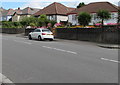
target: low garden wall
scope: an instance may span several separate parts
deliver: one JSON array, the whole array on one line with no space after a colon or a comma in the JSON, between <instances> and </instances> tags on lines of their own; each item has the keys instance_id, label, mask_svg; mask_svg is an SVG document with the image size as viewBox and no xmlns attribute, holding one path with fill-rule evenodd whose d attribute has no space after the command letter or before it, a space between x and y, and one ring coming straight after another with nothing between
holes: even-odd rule
<instances>
[{"instance_id":1,"label":"low garden wall","mask_svg":"<svg viewBox=\"0 0 120 85\"><path fill-rule=\"evenodd\" d=\"M89 41L93 42L106 43L115 44L119 44L120 42L120 38L119 40L120 34L119 36L120 32L120 28L112 27L105 27L103 28L57 28L53 31L55 31L54 33L56 38L66 39L73 40ZM32 28L30 29L25 29L25 36L26 36L36 28Z\"/></svg>"},{"instance_id":2,"label":"low garden wall","mask_svg":"<svg viewBox=\"0 0 120 85\"><path fill-rule=\"evenodd\" d=\"M119 33L120 29L119 31L120 28L56 28L56 36L57 38L66 39L74 40L89 41L103 43L109 43L113 44L111 43L118 44L119 44L120 40L119 39L118 40L119 36L120 31Z\"/></svg>"},{"instance_id":3,"label":"low garden wall","mask_svg":"<svg viewBox=\"0 0 120 85\"><path fill-rule=\"evenodd\" d=\"M11 34L15 34L24 33L25 32L25 28L0 28L0 32L3 33Z\"/></svg>"},{"instance_id":4,"label":"low garden wall","mask_svg":"<svg viewBox=\"0 0 120 85\"><path fill-rule=\"evenodd\" d=\"M35 30L35 28L31 28L29 29L25 29L25 36L28 36L29 33Z\"/></svg>"}]
</instances>

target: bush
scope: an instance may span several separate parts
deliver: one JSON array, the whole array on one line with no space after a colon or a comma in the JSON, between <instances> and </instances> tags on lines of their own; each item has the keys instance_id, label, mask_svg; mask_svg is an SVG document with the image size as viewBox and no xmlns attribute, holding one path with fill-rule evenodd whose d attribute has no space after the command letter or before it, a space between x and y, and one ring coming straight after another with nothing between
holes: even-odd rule
<instances>
[{"instance_id":1,"label":"bush","mask_svg":"<svg viewBox=\"0 0 120 85\"><path fill-rule=\"evenodd\" d=\"M47 26L47 24L51 21L49 20L48 20L46 15L40 15L40 17L38 19L38 25L41 26Z\"/></svg>"},{"instance_id":2,"label":"bush","mask_svg":"<svg viewBox=\"0 0 120 85\"><path fill-rule=\"evenodd\" d=\"M52 24L52 28L55 24L56 23L58 23L56 21L52 20L49 22Z\"/></svg>"},{"instance_id":3,"label":"bush","mask_svg":"<svg viewBox=\"0 0 120 85\"><path fill-rule=\"evenodd\" d=\"M31 26L33 27L37 25L34 23L30 23L30 27Z\"/></svg>"},{"instance_id":4,"label":"bush","mask_svg":"<svg viewBox=\"0 0 120 85\"><path fill-rule=\"evenodd\" d=\"M2 23L2 28L22 28L21 24L18 22L5 21L0 22Z\"/></svg>"},{"instance_id":5,"label":"bush","mask_svg":"<svg viewBox=\"0 0 120 85\"><path fill-rule=\"evenodd\" d=\"M25 17L19 22L23 25L21 26L27 27L25 26L30 26L30 23L35 23L34 24L35 25L37 25L38 21L38 19L32 16L30 17ZM32 25L33 25L33 24L32 24Z\"/></svg>"},{"instance_id":6,"label":"bush","mask_svg":"<svg viewBox=\"0 0 120 85\"><path fill-rule=\"evenodd\" d=\"M23 28L24 26L24 28L28 26L38 27L47 26L49 22L50 24L51 22L51 27L49 28L52 28L56 22L57 21L52 20L52 21L48 19L47 19L46 15L42 15L38 18L32 16L30 17L25 17L19 22L3 21L1 21L3 29L4 28Z\"/></svg>"}]
</instances>

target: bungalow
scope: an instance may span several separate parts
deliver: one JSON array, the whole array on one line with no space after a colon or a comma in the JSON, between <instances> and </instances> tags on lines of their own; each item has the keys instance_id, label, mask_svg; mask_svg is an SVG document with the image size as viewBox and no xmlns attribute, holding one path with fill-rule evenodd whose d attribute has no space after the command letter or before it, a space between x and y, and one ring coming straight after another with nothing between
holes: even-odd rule
<instances>
[{"instance_id":1,"label":"bungalow","mask_svg":"<svg viewBox=\"0 0 120 85\"><path fill-rule=\"evenodd\" d=\"M76 9L74 8L67 7L63 5L60 3L55 2L53 3L39 11L34 14L34 15L38 17L43 14L47 15L47 17L48 19L57 21L59 23L61 21L68 21L68 18L67 13Z\"/></svg>"},{"instance_id":2,"label":"bungalow","mask_svg":"<svg viewBox=\"0 0 120 85\"><path fill-rule=\"evenodd\" d=\"M107 20L106 19L104 23L117 23L118 13L118 7L108 2L94 2L96 3L91 3L82 7L78 9L76 9L68 13L68 22L72 23L72 25L79 25L78 21L77 16L80 12L87 12L91 14L92 18L90 23L88 24L91 25L92 25L97 23L101 20L97 18L97 14L95 14L99 11L97 10L103 9L108 10L111 14L111 18Z\"/></svg>"},{"instance_id":3,"label":"bungalow","mask_svg":"<svg viewBox=\"0 0 120 85\"><path fill-rule=\"evenodd\" d=\"M38 11L39 11L39 9L27 7L28 8L23 8L25 9L18 11L20 12L15 12L12 17L12 21L15 22L15 21L19 21L25 17L29 17Z\"/></svg>"}]
</instances>

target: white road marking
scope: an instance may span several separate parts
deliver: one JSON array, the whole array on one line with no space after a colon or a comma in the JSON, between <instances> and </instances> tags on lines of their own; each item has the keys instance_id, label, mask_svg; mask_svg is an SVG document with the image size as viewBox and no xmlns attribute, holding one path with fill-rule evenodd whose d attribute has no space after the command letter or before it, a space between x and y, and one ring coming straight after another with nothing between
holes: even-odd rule
<instances>
[{"instance_id":1,"label":"white road marking","mask_svg":"<svg viewBox=\"0 0 120 85\"><path fill-rule=\"evenodd\" d=\"M32 43L22 41L14 40L16 42L23 43L31 45Z\"/></svg>"},{"instance_id":2,"label":"white road marking","mask_svg":"<svg viewBox=\"0 0 120 85\"><path fill-rule=\"evenodd\" d=\"M117 63L120 63L120 61L110 59L104 58L100 58L103 60L109 61Z\"/></svg>"},{"instance_id":3,"label":"white road marking","mask_svg":"<svg viewBox=\"0 0 120 85\"><path fill-rule=\"evenodd\" d=\"M54 49L51 47L45 46L41 46L45 48Z\"/></svg>"},{"instance_id":4,"label":"white road marking","mask_svg":"<svg viewBox=\"0 0 120 85\"><path fill-rule=\"evenodd\" d=\"M59 51L70 53L74 54L78 54L76 52L64 50L62 49L49 47L47 46L42 46L42 47L50 49L53 49Z\"/></svg>"},{"instance_id":5,"label":"white road marking","mask_svg":"<svg viewBox=\"0 0 120 85\"><path fill-rule=\"evenodd\" d=\"M67 52L75 54L78 54L76 52L68 51Z\"/></svg>"}]
</instances>

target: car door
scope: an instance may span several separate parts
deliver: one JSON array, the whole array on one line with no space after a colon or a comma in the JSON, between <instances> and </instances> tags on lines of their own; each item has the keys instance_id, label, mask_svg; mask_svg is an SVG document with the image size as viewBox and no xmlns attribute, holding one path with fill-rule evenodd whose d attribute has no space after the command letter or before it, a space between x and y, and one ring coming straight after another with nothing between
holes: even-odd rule
<instances>
[{"instance_id":1,"label":"car door","mask_svg":"<svg viewBox=\"0 0 120 85\"><path fill-rule=\"evenodd\" d=\"M37 37L41 34L41 30L40 29L36 29L34 33L34 38L37 39L39 38Z\"/></svg>"},{"instance_id":2,"label":"car door","mask_svg":"<svg viewBox=\"0 0 120 85\"><path fill-rule=\"evenodd\" d=\"M31 37L35 39L35 34L36 36L37 29L36 29L31 33Z\"/></svg>"},{"instance_id":3,"label":"car door","mask_svg":"<svg viewBox=\"0 0 120 85\"><path fill-rule=\"evenodd\" d=\"M35 38L38 39L38 36L41 35L41 31L42 30L38 29L37 28Z\"/></svg>"}]
</instances>

